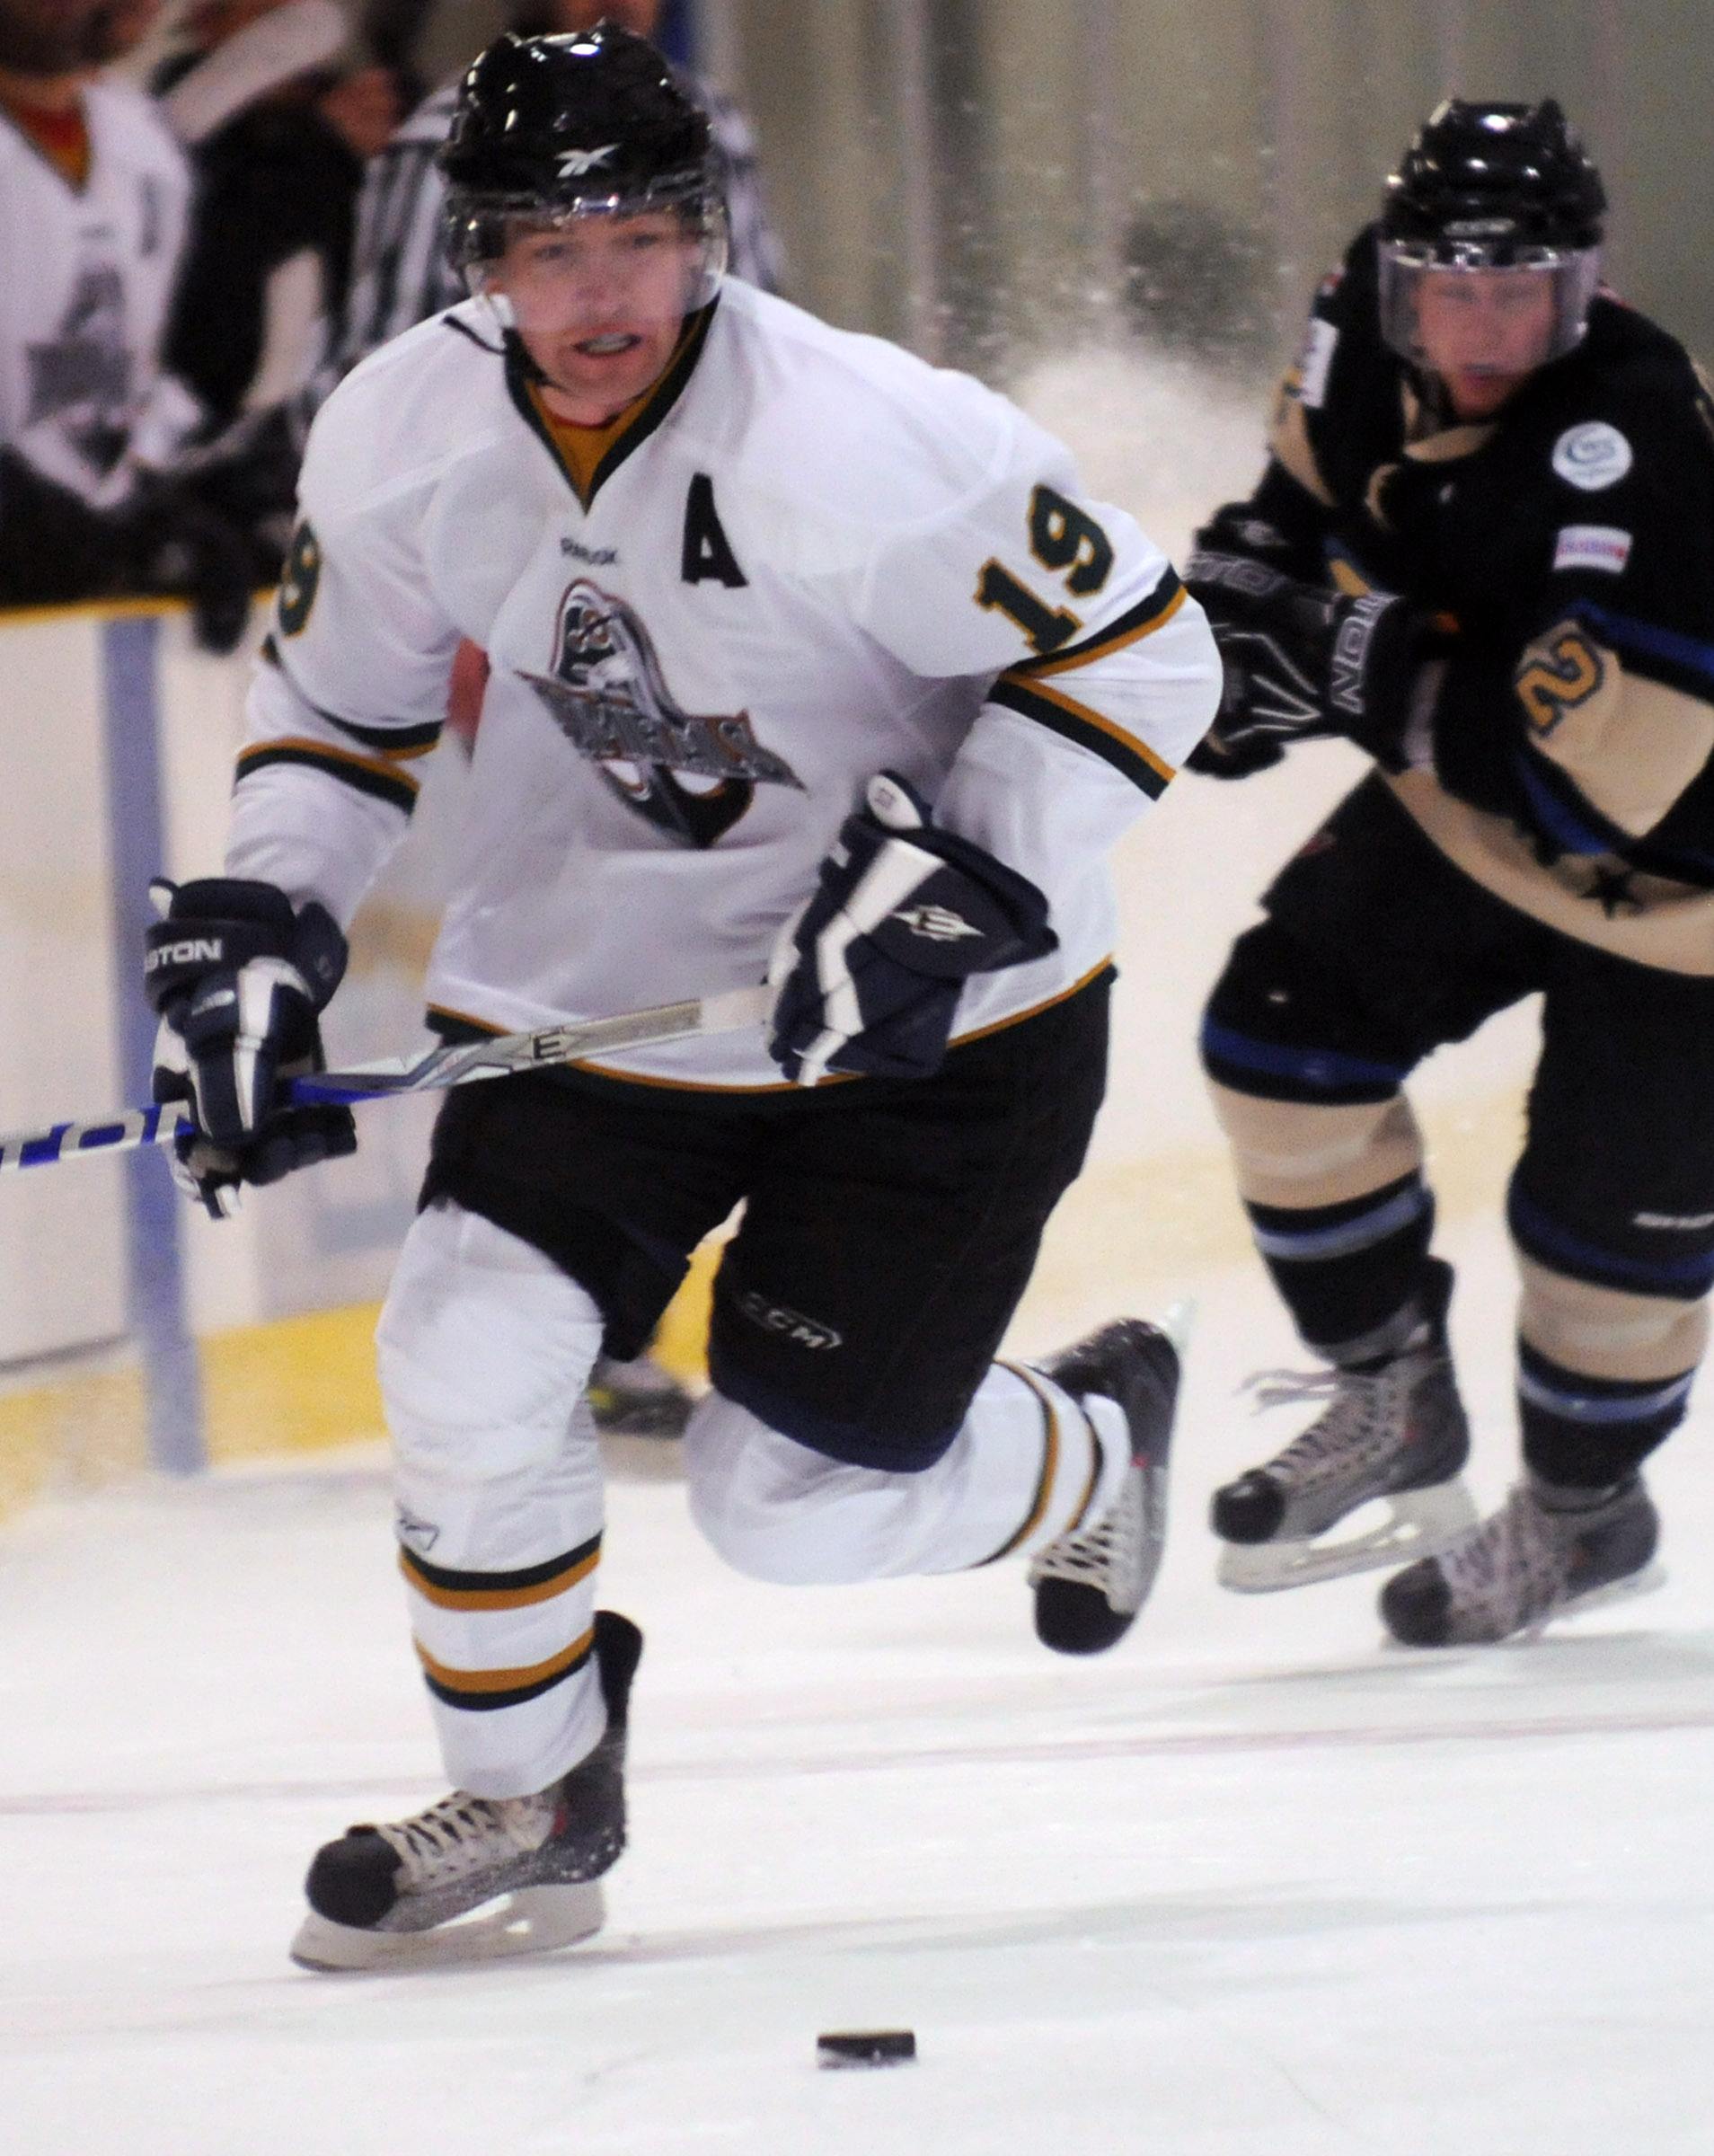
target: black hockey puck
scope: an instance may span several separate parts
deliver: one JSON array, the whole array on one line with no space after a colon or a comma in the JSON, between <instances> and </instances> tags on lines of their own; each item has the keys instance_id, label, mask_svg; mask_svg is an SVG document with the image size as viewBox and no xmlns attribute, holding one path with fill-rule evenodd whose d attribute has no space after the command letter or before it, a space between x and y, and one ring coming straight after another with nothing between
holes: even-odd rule
<instances>
[{"instance_id":1,"label":"black hockey puck","mask_svg":"<svg viewBox=\"0 0 1714 2156\"><path fill-rule=\"evenodd\" d=\"M914 2030L895 2030L823 2033L817 2037L817 2064L824 2069L888 2067L915 2061L916 2045Z\"/></svg>"}]
</instances>

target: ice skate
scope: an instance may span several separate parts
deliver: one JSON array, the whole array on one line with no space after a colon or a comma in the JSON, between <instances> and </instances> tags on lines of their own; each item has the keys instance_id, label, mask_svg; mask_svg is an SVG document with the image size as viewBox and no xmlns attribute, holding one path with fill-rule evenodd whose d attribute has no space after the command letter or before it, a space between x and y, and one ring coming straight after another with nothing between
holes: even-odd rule
<instances>
[{"instance_id":1,"label":"ice skate","mask_svg":"<svg viewBox=\"0 0 1714 2156\"><path fill-rule=\"evenodd\" d=\"M1133 1456L1117 1499L1093 1527L1058 1538L1038 1552L1027 1575L1034 1593L1036 1632L1043 1643L1061 1653L1084 1655L1105 1651L1125 1636L1149 1595L1160 1562L1165 1533L1169 1448L1180 1372L1180 1339L1185 1324L1165 1330L1142 1320L1124 1319L1109 1324L1041 1366L1045 1374L1075 1398L1099 1393L1119 1403L1129 1427Z\"/></svg>"},{"instance_id":2,"label":"ice skate","mask_svg":"<svg viewBox=\"0 0 1714 2156\"><path fill-rule=\"evenodd\" d=\"M1210 1525L1224 1543L1217 1575L1222 1585L1238 1592L1270 1592L1392 1564L1444 1548L1475 1524L1476 1512L1460 1476L1469 1453L1468 1431L1446 1341L1445 1317L1452 1285L1451 1268L1432 1259L1428 1284L1390 1330L1398 1342L1356 1368L1339 1367L1281 1390L1281 1398L1331 1395L1319 1418L1276 1457L1215 1492ZM1329 1533L1360 1507L1383 1499L1389 1516L1367 1530L1331 1540Z\"/></svg>"},{"instance_id":3,"label":"ice skate","mask_svg":"<svg viewBox=\"0 0 1714 2156\"><path fill-rule=\"evenodd\" d=\"M1380 1597L1381 1614L1392 1636L1402 1644L1421 1647L1495 1643L1519 1633L1532 1636L1556 1616L1606 1604L1659 1586L1665 1575L1653 1562L1658 1538L1658 1515L1639 1478L1634 1473L1604 1492L1573 1490L1529 1476L1514 1489L1500 1510L1436 1556L1414 1563L1385 1584Z\"/></svg>"},{"instance_id":4,"label":"ice skate","mask_svg":"<svg viewBox=\"0 0 1714 2156\"><path fill-rule=\"evenodd\" d=\"M547 1951L598 1931L605 1914L599 1878L621 1855L625 1842L623 1775L628 1694L643 1645L641 1632L623 1616L599 1611L595 1618L596 1661L609 1721L596 1750L554 1786L538 1795L494 1801L456 1791L411 1819L377 1826L358 1825L316 1853L305 1887L311 1907L291 1946L293 1960L317 1972L398 1970Z\"/></svg>"},{"instance_id":5,"label":"ice skate","mask_svg":"<svg viewBox=\"0 0 1714 2156\"><path fill-rule=\"evenodd\" d=\"M597 1428L614 1435L668 1438L682 1436L694 1404L688 1391L657 1360L648 1353L629 1361L617 1361L603 1356L594 1365L588 1385L588 1398Z\"/></svg>"}]
</instances>

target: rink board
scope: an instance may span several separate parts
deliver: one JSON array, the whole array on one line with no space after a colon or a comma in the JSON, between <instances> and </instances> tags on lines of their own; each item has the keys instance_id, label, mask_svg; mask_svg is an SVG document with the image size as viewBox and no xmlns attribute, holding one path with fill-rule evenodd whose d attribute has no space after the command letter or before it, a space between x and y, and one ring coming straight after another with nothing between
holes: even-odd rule
<instances>
[{"instance_id":1,"label":"rink board","mask_svg":"<svg viewBox=\"0 0 1714 2156\"><path fill-rule=\"evenodd\" d=\"M154 1263L127 1279L126 1238L177 1258L172 1301L200 1378L200 1401L169 1399L201 1454L218 1460L305 1446L375 1427L376 1402L360 1345L412 1209L433 1104L424 1100L362 1108L358 1155L251 1195L239 1220L216 1224L169 1199L163 1160L80 1163L0 1180L0 1503L57 1473L80 1481L147 1456L149 1416L183 1374L137 1326L138 1286L162 1287ZM9 786L0 792L0 994L21 1021L0 1035L0 1127L98 1115L120 1103L126 1056L146 1067L151 1024L136 988L136 943L117 934L115 919L137 893L114 884L120 853L182 878L217 865L251 658L215 659L195 649L182 610L169 605L0 617L0 684L7 713ZM1193 1045L1201 1003L1269 874L1365 766L1342 744L1316 744L1238 787L1181 777L1118 849L1122 921L1109 1093L1086 1173L1054 1225L1018 1331L1027 1344L1114 1308L1170 1302L1186 1268L1234 1259L1248 1246ZM1078 447L1092 492L1131 508L1179 559L1207 504L1247 485L1258 457L1259 407L1183 369L1094 353L1042 369L1020 386L1023 402ZM355 924L351 968L326 1024L336 1062L399 1051L421 1037L420 985L445 883L462 770L446 751L430 760L411 835ZM1426 1069L1415 1091L1446 1213L1493 1205L1518 1143L1534 1019L1524 1011ZM695 1376L707 1264L669 1327L668 1360ZM151 835L124 789L149 771L158 789ZM132 660L127 702L115 706L115 639ZM305 1404L305 1363L324 1365Z\"/></svg>"}]
</instances>

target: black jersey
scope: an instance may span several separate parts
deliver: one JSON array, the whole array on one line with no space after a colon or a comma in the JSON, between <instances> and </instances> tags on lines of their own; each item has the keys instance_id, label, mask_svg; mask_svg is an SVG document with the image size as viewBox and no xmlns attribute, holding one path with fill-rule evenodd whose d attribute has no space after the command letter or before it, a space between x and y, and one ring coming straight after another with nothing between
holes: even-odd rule
<instances>
[{"instance_id":1,"label":"black jersey","mask_svg":"<svg viewBox=\"0 0 1714 2156\"><path fill-rule=\"evenodd\" d=\"M1251 543L1276 564L1350 590L1375 588L1400 593L1442 619L1445 653L1420 682L1409 734L1413 767L1389 783L1441 850L1499 896L1585 941L1674 970L1714 974L1714 416L1700 371L1674 338L1608 294L1596 298L1579 348L1536 373L1490 422L1462 424L1439 406L1436 387L1380 339L1376 243L1371 228L1318 292L1301 356L1286 375L1275 415L1269 465L1250 503L1224 513L1219 544Z\"/></svg>"}]
</instances>

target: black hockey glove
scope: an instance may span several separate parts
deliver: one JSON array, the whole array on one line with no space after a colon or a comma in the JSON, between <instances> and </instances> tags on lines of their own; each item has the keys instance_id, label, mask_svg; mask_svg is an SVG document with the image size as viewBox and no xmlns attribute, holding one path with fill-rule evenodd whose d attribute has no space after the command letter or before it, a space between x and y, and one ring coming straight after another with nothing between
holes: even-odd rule
<instances>
[{"instance_id":1,"label":"black hockey glove","mask_svg":"<svg viewBox=\"0 0 1714 2156\"><path fill-rule=\"evenodd\" d=\"M274 558L218 508L157 477L146 478L124 504L99 510L43 475L14 451L0 448L0 605L33 605L156 595L189 597L199 642L213 652L229 652L243 636L254 589L271 580Z\"/></svg>"},{"instance_id":2,"label":"black hockey glove","mask_svg":"<svg viewBox=\"0 0 1714 2156\"><path fill-rule=\"evenodd\" d=\"M1032 883L973 843L930 826L925 808L907 783L885 772L868 783L864 806L845 821L808 904L782 928L768 977L777 989L771 1023L770 1051L795 1083L813 1087L828 1070L896 1078L926 1077L938 1069L945 1055L960 990L968 976L1043 958L1056 947L1044 896Z\"/></svg>"},{"instance_id":3,"label":"black hockey glove","mask_svg":"<svg viewBox=\"0 0 1714 2156\"><path fill-rule=\"evenodd\" d=\"M262 881L208 878L175 887L158 881L152 889L171 900L164 917L146 932L146 992L161 1019L152 1092L156 1102L188 1102L197 1127L175 1147L174 1178L217 1219L236 1211L240 1184L269 1184L294 1170L354 1152L357 1134L349 1109L337 1104L291 1107L278 1101L279 1081L322 1066L318 1017L344 975L347 940L326 910L314 901L296 910L284 892Z\"/></svg>"},{"instance_id":4,"label":"black hockey glove","mask_svg":"<svg viewBox=\"0 0 1714 2156\"><path fill-rule=\"evenodd\" d=\"M255 590L269 579L268 556L239 524L183 486L157 481L146 483L125 515L134 544L134 591L182 596L189 601L198 642L210 653L229 654L243 638Z\"/></svg>"},{"instance_id":5,"label":"black hockey glove","mask_svg":"<svg viewBox=\"0 0 1714 2156\"><path fill-rule=\"evenodd\" d=\"M1404 768L1400 744L1409 714L1410 685L1427 637L1425 617L1401 599L1382 592L1347 597L1288 577L1249 556L1208 551L1191 556L1184 582L1208 615L1225 670L1222 702L1210 732L1188 760L1192 769L1220 777L1240 777L1277 764L1291 741L1342 735L1391 770Z\"/></svg>"}]
</instances>

